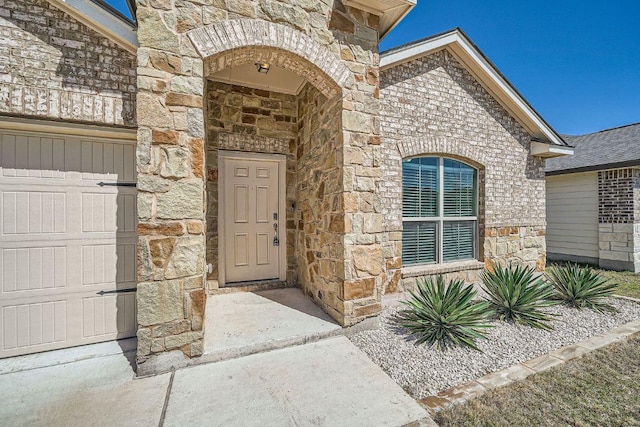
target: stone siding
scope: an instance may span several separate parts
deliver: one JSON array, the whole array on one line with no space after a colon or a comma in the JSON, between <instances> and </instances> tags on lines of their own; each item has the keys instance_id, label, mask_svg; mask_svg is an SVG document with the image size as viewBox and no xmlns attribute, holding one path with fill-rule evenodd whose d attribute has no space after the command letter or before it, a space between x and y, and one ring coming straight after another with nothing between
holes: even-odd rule
<instances>
[{"instance_id":1,"label":"stone siding","mask_svg":"<svg viewBox=\"0 0 640 427\"><path fill-rule=\"evenodd\" d=\"M465 161L479 170L479 209L478 218L479 240L478 245L479 261L520 262L543 269L545 258L544 230L545 226L545 201L544 160L530 155L530 137L523 127L501 106L446 49L381 71L381 136L383 144L382 170L384 178L379 184L385 222L390 238L384 245L386 262L398 268L401 264L402 210L402 158L420 155L433 155L446 156ZM463 271L460 277L469 278ZM424 267L427 271L438 267Z\"/></svg>"},{"instance_id":2,"label":"stone siding","mask_svg":"<svg viewBox=\"0 0 640 427\"><path fill-rule=\"evenodd\" d=\"M297 183L297 199L295 220L296 228L296 258L299 284L301 288L332 316L340 321L344 321L342 286L344 278L344 244L343 239L345 216L342 210L343 172L339 148L341 140L341 123L338 118L342 107L340 98L327 99L314 86L307 84L301 91L298 102L299 120L299 128L297 154L298 162L296 171Z\"/></svg>"},{"instance_id":3,"label":"stone siding","mask_svg":"<svg viewBox=\"0 0 640 427\"><path fill-rule=\"evenodd\" d=\"M171 236L173 227L183 229L186 221L203 225L207 208L203 197L205 182L216 178L203 176L205 124L203 105L206 77L222 69L262 61L285 68L302 76L326 98L310 100L317 111L310 116L312 128L321 151L313 160L297 154L297 176L326 178L322 207L325 211L312 213L318 218L314 238L324 233L339 241L317 251L314 242L308 247L325 257L325 250L336 251L343 244L343 255L335 254L328 261L346 258L344 263L323 263L336 270L336 274L307 285L307 291L317 299L319 290L327 289L341 297L322 298L324 308L343 324L351 324L380 311L379 291L371 298L360 298L355 294L341 294L344 280L371 279L378 284L381 269L368 270L350 258L364 252L378 254L381 250L382 234L377 232L381 217L379 200L372 200L376 217L372 217L374 238L366 241L356 242L357 233L331 231L333 214L342 210L345 224L357 222L358 211L344 202L346 192L352 193L352 199L370 200L380 176L378 57L378 17L343 5L341 1L315 1L283 0L209 2L187 1L177 2L138 2L138 90L137 103L138 125L138 181L149 183L147 195L139 200L139 227L153 231L145 240L162 240ZM155 330L170 330L173 336L164 346L141 346L138 351L139 372L157 371L163 360L178 360L164 352L177 347L188 356L198 356L203 344L198 322L192 322L189 329L174 329L177 317L199 312L191 309L193 289L204 292L205 238L203 233L197 237L203 255L194 262L198 268L176 270L170 282L152 269L139 276L139 309L143 318L149 317L148 325L142 325L137 334L142 341ZM183 148L186 155L183 159L187 170L166 182L158 166L158 149ZM160 216L159 212L174 204L186 219L181 220ZM152 265L153 259L146 245L140 245L138 254L141 265ZM175 251L159 253L156 261L161 265L174 263ZM179 235L174 245L188 245L197 238ZM323 169L333 156L335 169L327 177ZM160 290L171 297L154 297L152 301L142 301L142 297L159 295ZM200 288L186 287L185 282L200 282ZM297 206L309 195L298 193ZM319 180L306 188L318 191ZM177 307L179 296L184 300L184 306ZM171 316L157 315L168 310ZM306 128L298 119L298 129ZM345 298L357 299L353 304Z\"/></svg>"},{"instance_id":4,"label":"stone siding","mask_svg":"<svg viewBox=\"0 0 640 427\"><path fill-rule=\"evenodd\" d=\"M296 144L298 129L297 121L298 109L297 96L209 81L207 87L207 202L207 263L211 264L213 272L208 275L208 280L218 280L218 172L219 168L218 161L219 150L226 150L286 155L287 180L286 187L287 206L295 206L296 196ZM287 279L290 284L296 284L295 239L294 212L287 208Z\"/></svg>"},{"instance_id":5,"label":"stone siding","mask_svg":"<svg viewBox=\"0 0 640 427\"><path fill-rule=\"evenodd\" d=\"M599 223L599 265L604 268L640 272L640 168L627 168L621 169L598 171Z\"/></svg>"},{"instance_id":6,"label":"stone siding","mask_svg":"<svg viewBox=\"0 0 640 427\"><path fill-rule=\"evenodd\" d=\"M136 78L136 59L134 55L50 4L47 0L6 0L0 2L0 63L0 113L39 118L56 119L112 125L135 126Z\"/></svg>"}]
</instances>

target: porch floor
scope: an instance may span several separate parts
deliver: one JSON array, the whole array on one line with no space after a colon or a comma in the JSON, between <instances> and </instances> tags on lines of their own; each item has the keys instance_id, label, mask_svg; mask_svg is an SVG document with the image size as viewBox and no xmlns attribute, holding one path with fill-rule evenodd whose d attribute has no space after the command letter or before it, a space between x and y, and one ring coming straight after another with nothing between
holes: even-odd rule
<instances>
[{"instance_id":1,"label":"porch floor","mask_svg":"<svg viewBox=\"0 0 640 427\"><path fill-rule=\"evenodd\" d=\"M208 360L224 360L315 341L342 333L342 328L298 288L288 288L257 292L242 292L209 296L206 309L205 328L204 357Z\"/></svg>"}]
</instances>

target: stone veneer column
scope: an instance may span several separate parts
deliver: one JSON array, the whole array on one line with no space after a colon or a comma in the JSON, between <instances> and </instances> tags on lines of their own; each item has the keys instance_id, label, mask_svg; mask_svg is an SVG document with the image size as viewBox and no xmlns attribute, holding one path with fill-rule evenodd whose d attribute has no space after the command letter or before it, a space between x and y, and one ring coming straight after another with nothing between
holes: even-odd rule
<instances>
[{"instance_id":1,"label":"stone veneer column","mask_svg":"<svg viewBox=\"0 0 640 427\"><path fill-rule=\"evenodd\" d=\"M169 3L158 2L158 8L140 2L137 11L139 27L137 118L139 127L137 153L138 187L138 284L137 298L138 320L138 374L152 373L166 368L156 356L165 352L177 350L190 357L203 354L203 320L206 295L204 289L205 255L204 220L204 164L203 63L187 38L176 26L175 13Z\"/></svg>"},{"instance_id":2,"label":"stone veneer column","mask_svg":"<svg viewBox=\"0 0 640 427\"><path fill-rule=\"evenodd\" d=\"M295 29L279 23L242 19L225 21L190 31L189 36L205 61L205 75L255 60L286 68L302 76L326 98L313 100L317 114L309 115L310 120L319 125L316 141L320 150L313 158L316 162L299 162L298 169L307 168L313 179L305 179L304 184L310 192L315 185L316 195L321 193L322 202L318 206L321 211L305 217L303 211L301 228L309 235L298 242L298 267L300 284L321 306L342 324L352 324L379 311L382 282L386 280L384 261L381 256L381 242L388 239L382 224L378 195L380 178L379 129L379 106L377 35L378 17L346 8L336 1L332 10L325 10L328 6L321 3L307 4L298 7L313 14L323 10L327 19L327 29L316 28L309 33L299 28L303 21L291 23ZM334 111L332 101L341 94L341 109L336 117L329 117L327 111ZM302 160L301 138L299 133L298 161ZM341 128L336 136L331 129L337 125ZM300 129L305 128L305 122L299 118ZM333 40L328 31L340 35ZM281 5L288 2L266 2ZM299 190L298 198L306 197ZM272 7L264 5L263 11Z\"/></svg>"},{"instance_id":3,"label":"stone veneer column","mask_svg":"<svg viewBox=\"0 0 640 427\"><path fill-rule=\"evenodd\" d=\"M138 2L138 125L139 220L138 351L139 372L158 371L155 359L164 352L179 349L188 357L202 354L205 249L204 224L204 157L203 76L229 67L261 61L286 68L302 76L330 100L342 96L342 111L327 126L338 124L342 128L335 137L320 129L319 134L327 142L323 159L333 158L336 168L330 177L338 182L323 204L318 233L325 233L340 241L331 248L344 248L331 260L320 250L319 263L336 266L330 285L337 297L332 301L325 300L316 292L308 292L343 324L351 324L378 312L382 284L386 266L382 265L381 242L388 239L382 224L379 202L380 162L378 64L378 16L344 6L342 2L274 0L206 3L186 0L179 2ZM316 171L322 175L324 164L318 164Z\"/></svg>"},{"instance_id":4,"label":"stone veneer column","mask_svg":"<svg viewBox=\"0 0 640 427\"><path fill-rule=\"evenodd\" d=\"M640 272L640 168L628 168L626 169L607 170L598 172L599 214L599 265L604 268Z\"/></svg>"}]
</instances>

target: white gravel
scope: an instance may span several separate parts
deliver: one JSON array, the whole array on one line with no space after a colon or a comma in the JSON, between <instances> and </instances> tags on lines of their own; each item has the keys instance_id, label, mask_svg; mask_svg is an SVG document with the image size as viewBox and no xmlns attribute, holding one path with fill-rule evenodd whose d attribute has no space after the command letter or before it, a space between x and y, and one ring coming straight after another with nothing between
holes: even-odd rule
<instances>
[{"instance_id":1,"label":"white gravel","mask_svg":"<svg viewBox=\"0 0 640 427\"><path fill-rule=\"evenodd\" d=\"M563 306L551 307L548 311L561 316L552 322L554 329L550 332L500 321L492 321L493 328L486 330L487 340L478 340L482 353L466 348L455 347L442 351L435 347L431 348L425 345L417 346L407 331L397 326L393 318L399 307L388 309L382 314L382 325L378 329L360 332L350 337L351 341L362 350L393 379L416 399L435 394L452 386L476 379L485 375L537 357L564 346L574 344L613 328L635 320L640 319L640 304L612 297L608 302L618 309L619 313L600 314L588 309L577 310Z\"/></svg>"}]
</instances>

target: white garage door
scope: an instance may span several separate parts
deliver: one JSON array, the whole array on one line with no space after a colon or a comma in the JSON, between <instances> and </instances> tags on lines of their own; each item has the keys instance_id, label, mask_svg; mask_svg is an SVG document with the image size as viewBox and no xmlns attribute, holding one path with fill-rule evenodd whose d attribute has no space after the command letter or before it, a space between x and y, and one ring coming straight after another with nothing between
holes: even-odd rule
<instances>
[{"instance_id":1,"label":"white garage door","mask_svg":"<svg viewBox=\"0 0 640 427\"><path fill-rule=\"evenodd\" d=\"M135 146L133 141L54 135L0 130L0 212L1 216L0 263L0 358L133 336L136 331L135 300L136 274L136 225Z\"/></svg>"}]
</instances>

